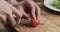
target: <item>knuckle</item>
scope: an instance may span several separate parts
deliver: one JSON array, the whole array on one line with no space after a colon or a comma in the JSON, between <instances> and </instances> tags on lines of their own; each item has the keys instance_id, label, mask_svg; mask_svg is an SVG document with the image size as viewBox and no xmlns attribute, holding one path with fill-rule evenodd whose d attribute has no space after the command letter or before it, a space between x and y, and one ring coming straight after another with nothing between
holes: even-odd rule
<instances>
[{"instance_id":1,"label":"knuckle","mask_svg":"<svg viewBox=\"0 0 60 32\"><path fill-rule=\"evenodd\" d=\"M23 15L22 13L19 14L21 18Z\"/></svg>"},{"instance_id":2,"label":"knuckle","mask_svg":"<svg viewBox=\"0 0 60 32\"><path fill-rule=\"evenodd\" d=\"M21 17L24 15L21 13L20 16Z\"/></svg>"},{"instance_id":3,"label":"knuckle","mask_svg":"<svg viewBox=\"0 0 60 32\"><path fill-rule=\"evenodd\" d=\"M19 18L20 18L24 15L20 14Z\"/></svg>"},{"instance_id":4,"label":"knuckle","mask_svg":"<svg viewBox=\"0 0 60 32\"><path fill-rule=\"evenodd\" d=\"M11 16L10 17L14 15L11 15L13 14L7 13L7 16Z\"/></svg>"}]
</instances>

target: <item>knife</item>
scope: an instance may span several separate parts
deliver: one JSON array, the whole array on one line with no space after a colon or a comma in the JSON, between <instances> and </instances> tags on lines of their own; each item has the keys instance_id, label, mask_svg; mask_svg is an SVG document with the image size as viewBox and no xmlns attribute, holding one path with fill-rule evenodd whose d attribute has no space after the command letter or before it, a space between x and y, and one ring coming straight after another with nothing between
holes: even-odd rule
<instances>
[{"instance_id":1,"label":"knife","mask_svg":"<svg viewBox=\"0 0 60 32\"><path fill-rule=\"evenodd\" d=\"M9 32L18 32L18 30L13 26L7 23L8 24L4 24L4 25L7 29Z\"/></svg>"}]
</instances>

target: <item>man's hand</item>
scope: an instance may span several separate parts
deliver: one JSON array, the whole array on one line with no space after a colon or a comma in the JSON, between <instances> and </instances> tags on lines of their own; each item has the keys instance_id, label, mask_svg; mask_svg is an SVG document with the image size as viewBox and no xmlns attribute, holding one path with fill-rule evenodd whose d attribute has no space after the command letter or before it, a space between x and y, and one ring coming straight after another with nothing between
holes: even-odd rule
<instances>
[{"instance_id":1,"label":"man's hand","mask_svg":"<svg viewBox=\"0 0 60 32\"><path fill-rule=\"evenodd\" d=\"M20 5L17 6L17 7L21 12L22 10L23 15L28 19L31 19L32 18L40 20L40 8L36 3L31 0L25 0L21 2Z\"/></svg>"},{"instance_id":2,"label":"man's hand","mask_svg":"<svg viewBox=\"0 0 60 32\"><path fill-rule=\"evenodd\" d=\"M1 0L0 3L0 19L2 23L8 23L12 25L16 25L17 22L17 24L21 22L18 20L20 20L22 16L21 10L20 12L14 7L7 2L3 0ZM13 15L17 16L16 17L16 20L15 20ZM8 18L9 21L7 21Z\"/></svg>"}]
</instances>

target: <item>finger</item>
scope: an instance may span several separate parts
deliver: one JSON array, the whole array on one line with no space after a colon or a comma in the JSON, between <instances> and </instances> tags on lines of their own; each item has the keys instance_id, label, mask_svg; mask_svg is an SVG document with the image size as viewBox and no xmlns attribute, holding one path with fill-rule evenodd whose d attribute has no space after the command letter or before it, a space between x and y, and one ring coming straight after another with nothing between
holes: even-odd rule
<instances>
[{"instance_id":1,"label":"finger","mask_svg":"<svg viewBox=\"0 0 60 32\"><path fill-rule=\"evenodd\" d=\"M15 13L18 17L22 17L22 12L19 12L19 10L12 6L11 5L11 10L12 8L14 15Z\"/></svg>"},{"instance_id":2,"label":"finger","mask_svg":"<svg viewBox=\"0 0 60 32\"><path fill-rule=\"evenodd\" d=\"M10 24L14 26L16 25L16 22L12 14L9 14L7 17L9 21L7 22Z\"/></svg>"},{"instance_id":3,"label":"finger","mask_svg":"<svg viewBox=\"0 0 60 32\"><path fill-rule=\"evenodd\" d=\"M35 7L33 5L31 8L31 13L32 11L31 16L32 18L36 19L35 11Z\"/></svg>"},{"instance_id":4,"label":"finger","mask_svg":"<svg viewBox=\"0 0 60 32\"><path fill-rule=\"evenodd\" d=\"M0 14L0 19L3 24L6 24L7 23L6 19L6 15Z\"/></svg>"},{"instance_id":5,"label":"finger","mask_svg":"<svg viewBox=\"0 0 60 32\"><path fill-rule=\"evenodd\" d=\"M27 4L30 9L31 7L31 11L30 15L31 13L31 18L35 18L36 19L35 11L35 7L34 4L30 4L34 2L30 1L28 1Z\"/></svg>"},{"instance_id":6,"label":"finger","mask_svg":"<svg viewBox=\"0 0 60 32\"><path fill-rule=\"evenodd\" d=\"M21 18L17 17L15 16L17 15L13 15L14 18L16 22L16 25L20 24L20 22Z\"/></svg>"},{"instance_id":7,"label":"finger","mask_svg":"<svg viewBox=\"0 0 60 32\"><path fill-rule=\"evenodd\" d=\"M40 15L41 17L40 12L41 10L39 6L34 2L32 3L34 4L36 9L35 14L36 14L36 18L40 21Z\"/></svg>"},{"instance_id":8,"label":"finger","mask_svg":"<svg viewBox=\"0 0 60 32\"><path fill-rule=\"evenodd\" d=\"M19 10L14 10L13 13L18 17L22 17L22 12L18 11Z\"/></svg>"},{"instance_id":9,"label":"finger","mask_svg":"<svg viewBox=\"0 0 60 32\"><path fill-rule=\"evenodd\" d=\"M8 8L4 10L2 9L1 8L2 12L4 12L5 13L7 18L8 18L9 22L8 20L9 24L14 25L16 24L16 22L12 14L12 10L9 8Z\"/></svg>"},{"instance_id":10,"label":"finger","mask_svg":"<svg viewBox=\"0 0 60 32\"><path fill-rule=\"evenodd\" d=\"M16 23L17 25L20 24L21 18L17 18L16 20L17 22Z\"/></svg>"},{"instance_id":11,"label":"finger","mask_svg":"<svg viewBox=\"0 0 60 32\"><path fill-rule=\"evenodd\" d=\"M40 7L36 6L36 16L39 21L40 19Z\"/></svg>"},{"instance_id":12,"label":"finger","mask_svg":"<svg viewBox=\"0 0 60 32\"><path fill-rule=\"evenodd\" d=\"M20 20L22 16L22 12L17 10L16 8L13 8L13 14L15 14L16 18L16 24L19 24L20 22Z\"/></svg>"},{"instance_id":13,"label":"finger","mask_svg":"<svg viewBox=\"0 0 60 32\"><path fill-rule=\"evenodd\" d=\"M29 21L30 18L28 14L24 11L23 7L19 6L18 9L23 13L24 17L26 17Z\"/></svg>"},{"instance_id":14,"label":"finger","mask_svg":"<svg viewBox=\"0 0 60 32\"><path fill-rule=\"evenodd\" d=\"M15 13L16 19L19 19L22 17L22 12L19 12L16 8L11 5L9 5L13 11L14 15ZM16 20L16 23L20 22L20 20L18 21Z\"/></svg>"},{"instance_id":15,"label":"finger","mask_svg":"<svg viewBox=\"0 0 60 32\"><path fill-rule=\"evenodd\" d=\"M0 12L0 18L2 23L4 24L8 23L6 21L6 16L2 11L1 9Z\"/></svg>"}]
</instances>

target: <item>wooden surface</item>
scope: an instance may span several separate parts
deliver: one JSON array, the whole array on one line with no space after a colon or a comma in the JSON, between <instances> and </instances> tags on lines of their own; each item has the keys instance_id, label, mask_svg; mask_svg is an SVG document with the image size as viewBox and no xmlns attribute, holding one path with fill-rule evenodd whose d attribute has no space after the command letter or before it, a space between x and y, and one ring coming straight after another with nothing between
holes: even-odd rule
<instances>
[{"instance_id":1,"label":"wooden surface","mask_svg":"<svg viewBox=\"0 0 60 32\"><path fill-rule=\"evenodd\" d=\"M34 28L29 26L25 26L23 25L18 28L17 26L18 30L20 27L20 31L18 32L60 32L60 26L59 28L60 24L60 18L59 14L60 14L59 12L56 12L47 8L42 4L44 3L40 1L39 3L36 3L40 6L41 10L41 20L39 26ZM26 20L25 20L21 21L21 22L25 23ZM23 22L23 21L24 21L25 22Z\"/></svg>"},{"instance_id":2,"label":"wooden surface","mask_svg":"<svg viewBox=\"0 0 60 32\"><path fill-rule=\"evenodd\" d=\"M7 32L7 30L1 22L0 25L0 32Z\"/></svg>"},{"instance_id":3,"label":"wooden surface","mask_svg":"<svg viewBox=\"0 0 60 32\"><path fill-rule=\"evenodd\" d=\"M60 13L58 12L56 12L47 8L44 6L42 1L38 2L40 3L36 3L40 6L41 10L41 17L40 21L41 19L39 26L35 27L31 27L28 25L23 25L26 21L27 22L26 20L22 19L21 23L24 23L22 24L21 24L17 27L14 27L20 31L18 32L60 32Z\"/></svg>"}]
</instances>

